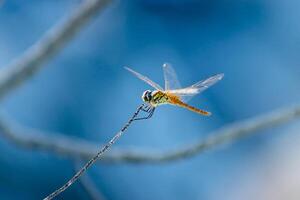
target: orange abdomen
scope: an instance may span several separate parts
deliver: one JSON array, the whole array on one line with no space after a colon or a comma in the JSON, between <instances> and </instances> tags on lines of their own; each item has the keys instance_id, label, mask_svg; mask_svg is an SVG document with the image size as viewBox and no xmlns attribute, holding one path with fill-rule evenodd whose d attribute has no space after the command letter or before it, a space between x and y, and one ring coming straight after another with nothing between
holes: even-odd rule
<instances>
[{"instance_id":1,"label":"orange abdomen","mask_svg":"<svg viewBox=\"0 0 300 200\"><path fill-rule=\"evenodd\" d=\"M185 108L189 110L197 113L203 115L207 116L211 115L211 113L207 111L202 110L189 105L181 101L178 96L168 94L169 99L168 100L169 103L175 105Z\"/></svg>"}]
</instances>

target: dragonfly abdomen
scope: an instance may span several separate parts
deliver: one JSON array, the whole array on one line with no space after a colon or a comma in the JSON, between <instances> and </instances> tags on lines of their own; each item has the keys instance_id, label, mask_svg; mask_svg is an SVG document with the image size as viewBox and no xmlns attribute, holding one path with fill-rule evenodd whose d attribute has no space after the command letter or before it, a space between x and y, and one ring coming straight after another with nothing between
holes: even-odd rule
<instances>
[{"instance_id":1,"label":"dragonfly abdomen","mask_svg":"<svg viewBox=\"0 0 300 200\"><path fill-rule=\"evenodd\" d=\"M169 103L174 105L182 107L194 112L202 115L209 116L211 115L211 113L207 111L199 109L187 104L182 101L181 101L179 97L171 94L167 94L169 95Z\"/></svg>"}]
</instances>

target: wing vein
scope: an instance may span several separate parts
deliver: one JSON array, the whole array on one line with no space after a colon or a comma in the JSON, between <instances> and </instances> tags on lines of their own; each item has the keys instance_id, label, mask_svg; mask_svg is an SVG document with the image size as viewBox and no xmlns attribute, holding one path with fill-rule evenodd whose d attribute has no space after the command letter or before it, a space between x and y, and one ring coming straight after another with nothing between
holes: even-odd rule
<instances>
[{"instance_id":1,"label":"wing vein","mask_svg":"<svg viewBox=\"0 0 300 200\"><path fill-rule=\"evenodd\" d=\"M163 90L163 88L158 84L153 81L147 77L131 69L132 68L125 67L126 71L127 70L136 76L136 77L145 82L154 88L158 90L164 91Z\"/></svg>"}]
</instances>

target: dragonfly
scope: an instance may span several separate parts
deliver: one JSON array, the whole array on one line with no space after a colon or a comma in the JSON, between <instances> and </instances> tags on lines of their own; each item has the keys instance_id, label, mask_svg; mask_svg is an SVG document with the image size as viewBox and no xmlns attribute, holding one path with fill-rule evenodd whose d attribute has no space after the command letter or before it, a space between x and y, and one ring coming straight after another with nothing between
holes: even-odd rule
<instances>
[{"instance_id":1,"label":"dragonfly","mask_svg":"<svg viewBox=\"0 0 300 200\"><path fill-rule=\"evenodd\" d=\"M134 120L139 120L151 118L154 112L156 107L161 105L168 104L181 107L189 110L196 113L206 116L210 116L211 114L210 112L197 108L186 103L190 100L190 99L196 95L201 93L219 81L224 77L223 73L212 76L204 80L197 82L191 86L182 88L180 84L175 71L172 66L168 63L163 63L163 69L165 85L164 90L160 85L156 83L152 80L128 67L124 67L134 75L141 80L145 82L155 90L148 90L144 91L142 95L142 99L147 105L141 109L148 114L146 117L137 118Z\"/></svg>"}]
</instances>

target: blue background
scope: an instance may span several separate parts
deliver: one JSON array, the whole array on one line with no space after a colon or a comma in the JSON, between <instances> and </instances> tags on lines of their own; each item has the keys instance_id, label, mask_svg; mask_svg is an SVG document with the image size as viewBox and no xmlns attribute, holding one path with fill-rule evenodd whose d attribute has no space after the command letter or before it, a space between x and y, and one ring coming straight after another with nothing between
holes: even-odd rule
<instances>
[{"instance_id":1,"label":"blue background","mask_svg":"<svg viewBox=\"0 0 300 200\"><path fill-rule=\"evenodd\" d=\"M74 136L99 143L107 142L120 128L141 102L141 95L143 91L150 88L125 70L123 66L129 66L137 71L150 77L158 83L163 84L162 63L167 62L171 63L177 72L182 85L186 86L217 73L226 73L223 80L191 101L192 105L211 111L213 117L206 118L183 109L169 106L158 107L152 119L133 124L125 135L115 146L123 147L127 146L159 150L175 148L205 137L212 131L227 124L299 102L300 48L299 1L239 0L134 0L132 1L117 1L112 4L77 35L75 39L46 65L39 73L12 93L1 105L2 112L22 125L50 132L60 132L67 136ZM107 199L175 199L235 199L229 197L228 193L234 194L240 180L250 173L255 177L256 168L251 165L264 165L262 161L270 155L263 154L272 142L280 140L286 126L268 131L273 134L256 135L230 145L224 146L189 159L163 164L98 164L88 171L88 175ZM40 199L61 185L74 173L72 160L46 152L39 152L19 148L0 137L0 199ZM51 27L58 23L82 2L74 0L57 1L21 0L7 0L0 6L0 66L6 66L37 40ZM76 184L58 199L90 199L80 185Z\"/></svg>"}]
</instances>

